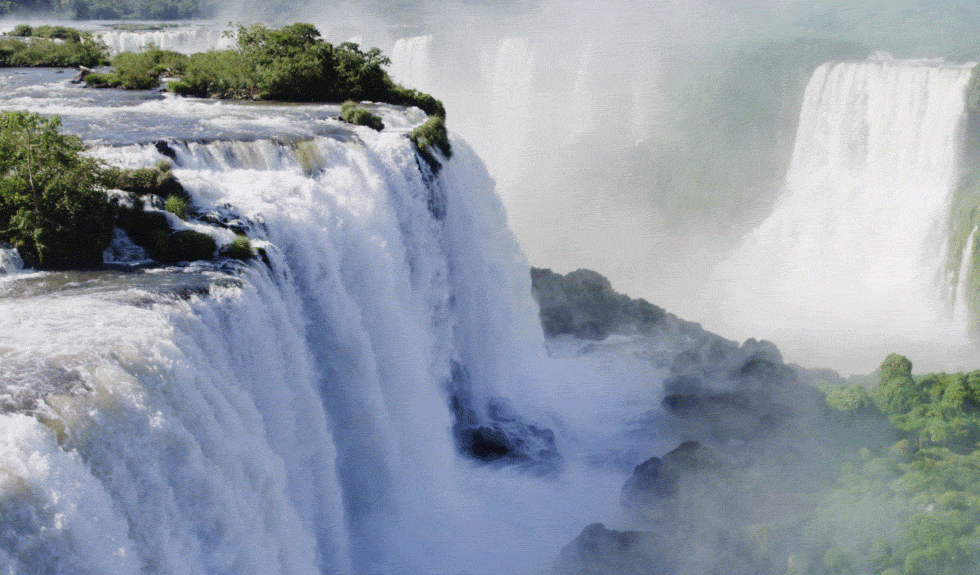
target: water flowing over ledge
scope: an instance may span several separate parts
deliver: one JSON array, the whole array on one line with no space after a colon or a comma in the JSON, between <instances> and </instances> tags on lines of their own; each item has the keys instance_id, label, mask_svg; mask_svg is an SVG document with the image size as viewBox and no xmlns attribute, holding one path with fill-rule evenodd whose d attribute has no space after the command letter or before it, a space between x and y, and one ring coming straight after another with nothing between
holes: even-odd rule
<instances>
[{"instance_id":1,"label":"water flowing over ledge","mask_svg":"<svg viewBox=\"0 0 980 575\"><path fill-rule=\"evenodd\" d=\"M870 363L844 368L870 371L879 359L894 349L926 350L916 356L935 357L963 355L950 341L967 342L967 323L953 314L953 287L945 275L950 205L959 180L966 90L972 66L932 62L875 59L868 62L827 63L815 71L807 87L792 160L782 195L771 214L716 271L711 288L727 333L761 336L777 341L796 360L837 366L841 349L853 357L872 358ZM779 314L782 327L772 325L764 309Z\"/></svg>"}]
</instances>

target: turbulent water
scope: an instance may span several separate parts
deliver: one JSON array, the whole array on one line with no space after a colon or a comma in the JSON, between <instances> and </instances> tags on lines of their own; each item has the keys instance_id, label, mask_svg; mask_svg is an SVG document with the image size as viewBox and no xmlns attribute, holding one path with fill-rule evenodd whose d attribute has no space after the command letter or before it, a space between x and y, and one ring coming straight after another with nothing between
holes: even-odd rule
<instances>
[{"instance_id":1,"label":"turbulent water","mask_svg":"<svg viewBox=\"0 0 980 575\"><path fill-rule=\"evenodd\" d=\"M0 80L7 86L0 107L63 113L66 127L94 144L93 154L111 164L131 167L171 161L197 212L231 217L264 250L266 261L151 269L122 265L103 272L39 273L23 270L9 250L0 251L0 448L0 561L5 573L299 574L304 573L539 573L584 526L596 520L616 521L620 487L632 463L663 450L653 435L640 442L631 428L659 402L660 390L648 382L661 372L645 359L614 365L607 360L549 360L532 300L528 270L485 169L463 140L453 139L454 156L435 177L404 136L425 118L418 112L379 107L387 127L382 133L340 124L335 106L280 106L233 104L83 89L56 72L11 71ZM476 420L554 429L559 458L546 473L521 465L487 465L459 454L450 387L464 385ZM230 230L192 222L187 224L226 243L235 236ZM598 453L635 454L612 463Z\"/></svg>"},{"instance_id":2,"label":"turbulent water","mask_svg":"<svg viewBox=\"0 0 980 575\"><path fill-rule=\"evenodd\" d=\"M734 255L716 270L711 295L721 319L714 325L725 333L761 336L776 341L795 360L869 372L889 352L898 351L921 359L932 368L963 367L964 358L972 358L964 318L953 313L953 288L945 274L949 210L959 177L966 86L972 67L886 59L823 65L815 72L807 87L792 160L783 194L769 218L745 239Z\"/></svg>"}]
</instances>

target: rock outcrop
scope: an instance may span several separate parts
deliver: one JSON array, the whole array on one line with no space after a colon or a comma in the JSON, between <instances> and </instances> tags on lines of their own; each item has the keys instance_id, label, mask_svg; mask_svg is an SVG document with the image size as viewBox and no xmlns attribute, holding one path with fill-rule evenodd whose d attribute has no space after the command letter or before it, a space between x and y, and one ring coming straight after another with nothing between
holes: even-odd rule
<instances>
[{"instance_id":1,"label":"rock outcrop","mask_svg":"<svg viewBox=\"0 0 980 575\"><path fill-rule=\"evenodd\" d=\"M584 339L601 340L611 334L649 334L663 322L667 315L664 310L642 299L632 299L613 290L609 280L597 272L581 269L562 275L547 269L531 268L532 292L539 305L542 327L547 337L568 334Z\"/></svg>"}]
</instances>

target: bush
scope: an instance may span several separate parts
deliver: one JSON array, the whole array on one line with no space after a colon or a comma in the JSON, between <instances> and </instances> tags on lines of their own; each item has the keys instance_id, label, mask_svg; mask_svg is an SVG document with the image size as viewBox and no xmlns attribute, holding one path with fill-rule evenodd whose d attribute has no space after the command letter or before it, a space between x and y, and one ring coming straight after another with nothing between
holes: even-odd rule
<instances>
[{"instance_id":1,"label":"bush","mask_svg":"<svg viewBox=\"0 0 980 575\"><path fill-rule=\"evenodd\" d=\"M426 122L412 130L408 137L414 143L420 154L435 173L441 168L441 164L430 149L434 146L440 150L445 158L451 158L452 152L443 118L439 116L431 116Z\"/></svg>"},{"instance_id":2,"label":"bush","mask_svg":"<svg viewBox=\"0 0 980 575\"><path fill-rule=\"evenodd\" d=\"M350 124L369 127L379 132L385 128L381 117L358 105L352 101L347 101L342 106L340 119Z\"/></svg>"},{"instance_id":3,"label":"bush","mask_svg":"<svg viewBox=\"0 0 980 575\"><path fill-rule=\"evenodd\" d=\"M220 253L222 256L245 261L255 256L255 252L251 246L249 238L245 235L239 234L230 244L222 249Z\"/></svg>"},{"instance_id":4,"label":"bush","mask_svg":"<svg viewBox=\"0 0 980 575\"><path fill-rule=\"evenodd\" d=\"M81 66L92 67L104 64L108 59L108 48L103 42L87 32L79 32L71 28L44 26L32 29L28 26L19 26L14 30L31 38L27 40L12 34L0 39L0 67L76 67Z\"/></svg>"},{"instance_id":5,"label":"bush","mask_svg":"<svg viewBox=\"0 0 980 575\"><path fill-rule=\"evenodd\" d=\"M321 38L318 30L310 24L297 23L276 29L260 24L237 27L237 48L192 55L180 79L170 84L168 88L176 94L208 97L313 102L334 102L370 100L408 106L417 106L428 114L446 116L443 105L430 95L407 89L394 83L383 69L391 62L377 47L363 52L357 44L346 42L335 47Z\"/></svg>"},{"instance_id":6,"label":"bush","mask_svg":"<svg viewBox=\"0 0 980 575\"><path fill-rule=\"evenodd\" d=\"M93 72L84 76L84 83L88 86L99 88L113 88L121 86L122 81L118 74L110 73L97 73Z\"/></svg>"},{"instance_id":7,"label":"bush","mask_svg":"<svg viewBox=\"0 0 980 575\"><path fill-rule=\"evenodd\" d=\"M189 60L188 56L172 51L158 49L151 47L140 53L124 52L116 56L111 63L116 70L122 87L128 89L149 89L158 87L161 75L178 75L184 72Z\"/></svg>"},{"instance_id":8,"label":"bush","mask_svg":"<svg viewBox=\"0 0 980 575\"><path fill-rule=\"evenodd\" d=\"M179 75L180 79L168 83L168 90L176 94L185 96L212 97L234 99L252 99L256 93L254 71L249 69L250 65L243 54L233 50L211 51L191 55L187 63L184 73Z\"/></svg>"},{"instance_id":9,"label":"bush","mask_svg":"<svg viewBox=\"0 0 980 575\"><path fill-rule=\"evenodd\" d=\"M81 154L85 148L79 137L59 133L61 123L57 116L46 118L38 114L25 112L0 112L0 241L14 244L26 264L39 269L51 269L94 266L102 263L102 253L112 238L113 218L103 185L105 169L97 161Z\"/></svg>"},{"instance_id":10,"label":"bush","mask_svg":"<svg viewBox=\"0 0 980 575\"><path fill-rule=\"evenodd\" d=\"M11 36L24 37L29 37L32 35L33 31L32 27L28 25L24 24L16 25L12 31L7 34Z\"/></svg>"}]
</instances>

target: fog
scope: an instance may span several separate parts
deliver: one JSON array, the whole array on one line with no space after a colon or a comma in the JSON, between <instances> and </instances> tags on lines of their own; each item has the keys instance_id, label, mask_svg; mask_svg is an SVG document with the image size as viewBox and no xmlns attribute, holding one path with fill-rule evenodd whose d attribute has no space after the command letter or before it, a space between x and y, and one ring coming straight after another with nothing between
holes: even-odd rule
<instances>
[{"instance_id":1,"label":"fog","mask_svg":"<svg viewBox=\"0 0 980 575\"><path fill-rule=\"evenodd\" d=\"M974 32L980 23L980 9L967 2L793 1L570 1L502 2L474 1L222 2L212 26L263 21L273 25L308 20L331 42L352 41L381 48L394 60L388 72L400 83L432 93L446 104L449 128L466 138L486 164L508 211L509 222L531 265L566 272L583 267L606 274L620 292L646 299L731 338L772 338L792 361L858 372L870 372L890 349L918 355L922 367L945 369L967 368L974 349L953 350L943 345L916 346L916 332L872 347L857 345L886 328L877 329L873 313L847 297L826 305L816 330L806 314L791 311L803 304L771 300L759 270L743 270L758 298L751 302L720 285L716 271L771 214L785 189L805 87L814 70L824 62L865 58L878 50L903 58L944 58L951 62L971 62L980 55ZM925 304L952 318L955 280L934 269L937 296ZM893 297L892 308L913 305L921 290L915 287ZM948 222L939 222L934 248L946 252ZM963 329L938 331L939 340L968 339ZM853 330L855 312L871 317ZM746 325L745 317L767 319Z\"/></svg>"},{"instance_id":2,"label":"fog","mask_svg":"<svg viewBox=\"0 0 980 575\"><path fill-rule=\"evenodd\" d=\"M396 80L436 95L446 103L449 127L470 142L487 165L508 210L510 224L531 264L564 272L584 267L606 273L616 288L634 297L643 297L732 338L763 337L775 340L793 361L857 372L871 371L891 349L918 355L924 367L939 369L967 368L974 349L917 341L929 326L864 346L894 323L876 327L874 313L845 298L828 302L815 316L791 311L805 304L768 297L753 268L744 271L759 298L734 300L730 290L718 288L717 269L770 214L785 188L805 86L815 68L827 60L862 59L879 50L898 57L945 58L953 62L975 61L978 51L972 33L980 19L977 8L966 3L745 1L623 2L368 2L227 5L220 21L313 22L330 42L351 40L383 48L394 60L390 72ZM946 322L951 308L949 279L939 276L930 302L906 301L921 296L920 287L899 292L889 304L896 308L922 305L944 309L925 321ZM933 340L967 339L964 329L937 328ZM845 292L863 289L859 280L838 274ZM946 230L937 229L936 248L944 252ZM745 317L766 319L746 327ZM856 311L867 316L855 325Z\"/></svg>"}]
</instances>

